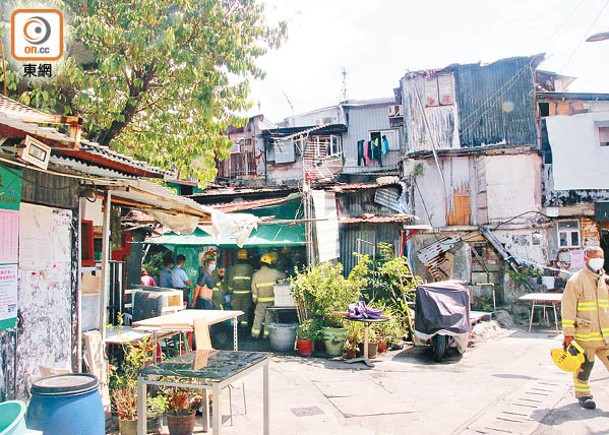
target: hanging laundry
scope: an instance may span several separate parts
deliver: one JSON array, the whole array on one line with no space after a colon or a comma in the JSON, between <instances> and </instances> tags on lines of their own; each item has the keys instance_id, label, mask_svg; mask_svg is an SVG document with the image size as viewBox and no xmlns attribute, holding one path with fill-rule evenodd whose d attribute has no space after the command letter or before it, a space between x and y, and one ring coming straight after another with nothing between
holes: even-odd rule
<instances>
[{"instance_id":1,"label":"hanging laundry","mask_svg":"<svg viewBox=\"0 0 609 435\"><path fill-rule=\"evenodd\" d=\"M382 161L381 159L382 155L381 146L379 138L375 138L372 147L374 159L377 161L380 166L382 166Z\"/></svg>"},{"instance_id":2,"label":"hanging laundry","mask_svg":"<svg viewBox=\"0 0 609 435\"><path fill-rule=\"evenodd\" d=\"M383 155L387 154L389 151L389 142L385 134L382 137L382 151Z\"/></svg>"},{"instance_id":3,"label":"hanging laundry","mask_svg":"<svg viewBox=\"0 0 609 435\"><path fill-rule=\"evenodd\" d=\"M362 167L362 162L365 167L367 165L366 160L365 140L359 140L357 143L357 165Z\"/></svg>"},{"instance_id":4,"label":"hanging laundry","mask_svg":"<svg viewBox=\"0 0 609 435\"><path fill-rule=\"evenodd\" d=\"M373 159L372 152L372 148L371 141L367 141L364 146L364 154L366 161L366 163L368 166L372 164Z\"/></svg>"}]
</instances>

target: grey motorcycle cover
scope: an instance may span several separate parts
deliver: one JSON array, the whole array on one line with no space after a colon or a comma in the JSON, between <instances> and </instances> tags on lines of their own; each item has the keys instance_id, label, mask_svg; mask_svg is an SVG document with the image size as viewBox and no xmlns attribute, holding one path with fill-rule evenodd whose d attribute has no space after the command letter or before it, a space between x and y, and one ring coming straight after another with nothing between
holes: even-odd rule
<instances>
[{"instance_id":1,"label":"grey motorcycle cover","mask_svg":"<svg viewBox=\"0 0 609 435\"><path fill-rule=\"evenodd\" d=\"M439 330L443 329L456 333L465 333L470 331L471 327L469 317L470 305L468 289L463 285L453 282L439 282L420 285L416 291L415 314L415 330L427 334L432 334Z\"/></svg>"}]
</instances>

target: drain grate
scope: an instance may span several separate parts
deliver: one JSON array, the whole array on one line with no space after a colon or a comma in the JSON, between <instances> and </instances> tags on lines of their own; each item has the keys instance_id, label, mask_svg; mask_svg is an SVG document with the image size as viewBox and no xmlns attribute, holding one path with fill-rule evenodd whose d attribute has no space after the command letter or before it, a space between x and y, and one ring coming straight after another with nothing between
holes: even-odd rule
<instances>
[{"instance_id":1,"label":"drain grate","mask_svg":"<svg viewBox=\"0 0 609 435\"><path fill-rule=\"evenodd\" d=\"M324 414L324 413L319 407L315 406L314 406L309 407L293 408L291 410L294 415L298 417L311 416Z\"/></svg>"}]
</instances>

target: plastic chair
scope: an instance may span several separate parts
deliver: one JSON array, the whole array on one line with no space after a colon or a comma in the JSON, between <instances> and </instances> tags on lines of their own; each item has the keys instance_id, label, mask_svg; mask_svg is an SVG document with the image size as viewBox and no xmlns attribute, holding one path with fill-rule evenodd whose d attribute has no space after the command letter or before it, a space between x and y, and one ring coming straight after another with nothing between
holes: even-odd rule
<instances>
[{"instance_id":1,"label":"plastic chair","mask_svg":"<svg viewBox=\"0 0 609 435\"><path fill-rule=\"evenodd\" d=\"M194 334L195 348L198 350L213 350L207 319L196 319L194 322ZM226 387L229 391L229 397L230 415L231 427L233 424L232 395L233 386L234 385L230 384ZM244 383L242 383L244 411L247 416L247 408Z\"/></svg>"}]
</instances>

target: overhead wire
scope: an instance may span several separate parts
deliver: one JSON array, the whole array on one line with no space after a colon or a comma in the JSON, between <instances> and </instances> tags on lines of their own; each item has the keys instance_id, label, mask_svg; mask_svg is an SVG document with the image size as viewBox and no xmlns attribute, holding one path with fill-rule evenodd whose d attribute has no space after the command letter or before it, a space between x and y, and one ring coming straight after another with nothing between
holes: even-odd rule
<instances>
[{"instance_id":1,"label":"overhead wire","mask_svg":"<svg viewBox=\"0 0 609 435\"><path fill-rule=\"evenodd\" d=\"M594 26L600 18L602 14L609 4L609 0L606 0L605 3L591 24L587 29L583 35L581 39L563 65L561 69L563 71L570 62L585 40Z\"/></svg>"}]
</instances>

